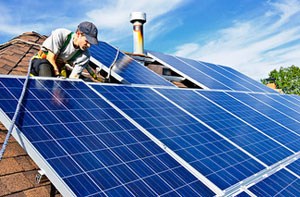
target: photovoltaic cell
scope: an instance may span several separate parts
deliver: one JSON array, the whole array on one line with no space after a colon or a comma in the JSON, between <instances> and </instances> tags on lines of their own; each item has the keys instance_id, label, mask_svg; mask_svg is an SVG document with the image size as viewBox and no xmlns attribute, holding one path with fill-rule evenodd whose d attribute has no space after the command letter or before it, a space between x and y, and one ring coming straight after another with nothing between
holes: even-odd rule
<instances>
[{"instance_id":1,"label":"photovoltaic cell","mask_svg":"<svg viewBox=\"0 0 300 197\"><path fill-rule=\"evenodd\" d=\"M229 93L231 92L227 93L233 96L243 102L260 112L281 124L293 131L295 134L299 136L300 132L300 126L299 128L300 123L284 114L291 114L297 113L290 109L271 99L268 96L260 94L261 95L250 93L252 94ZM288 110L286 111L282 111L283 109ZM275 107L275 109L273 108L271 107Z\"/></svg>"},{"instance_id":2,"label":"photovoltaic cell","mask_svg":"<svg viewBox=\"0 0 300 197\"><path fill-rule=\"evenodd\" d=\"M129 83L134 84L147 84L152 85L171 86L175 87L174 85L158 75L149 69L148 69L130 57L126 55L122 52L117 53L117 49L105 42L99 41L99 45L92 45L89 49L91 56L96 59L91 59L91 61L97 61L108 68L109 68L114 61L117 55L116 65L115 63L112 70L113 74L117 74ZM96 64L98 62L92 62Z\"/></svg>"},{"instance_id":3,"label":"photovoltaic cell","mask_svg":"<svg viewBox=\"0 0 300 197\"><path fill-rule=\"evenodd\" d=\"M290 173L284 169L283 169L268 177L260 182L249 188L249 190L253 193L258 196L299 196L300 192L299 190L300 186L300 179Z\"/></svg>"},{"instance_id":4,"label":"photovoltaic cell","mask_svg":"<svg viewBox=\"0 0 300 197\"><path fill-rule=\"evenodd\" d=\"M151 51L148 51L148 55L155 59L159 62L169 67L180 74L187 78L201 87L203 87L203 85L209 89L213 89L232 90L241 91L260 92L279 93L264 85L263 85L256 81L245 76L237 71L231 72L225 69L221 66L204 62L194 60L165 54Z\"/></svg>"},{"instance_id":5,"label":"photovoltaic cell","mask_svg":"<svg viewBox=\"0 0 300 197\"><path fill-rule=\"evenodd\" d=\"M63 182L62 184L71 189L74 195L79 196L95 195L122 196L136 196L179 195L188 193L194 196L211 196L216 195L163 150L102 99L92 90L82 82L61 80L40 80L30 79L27 91L21 111L16 125L42 157L37 163L45 162L55 171L45 172L47 176L51 173L58 175ZM0 99L1 109L11 118L17 104L16 96L20 94L23 80L12 78L0 78Z\"/></svg>"},{"instance_id":6,"label":"photovoltaic cell","mask_svg":"<svg viewBox=\"0 0 300 197\"><path fill-rule=\"evenodd\" d=\"M287 168L299 176L300 176L300 159L297 159L297 160L285 167ZM299 192L300 194L300 189Z\"/></svg>"},{"instance_id":7,"label":"photovoltaic cell","mask_svg":"<svg viewBox=\"0 0 300 197\"><path fill-rule=\"evenodd\" d=\"M151 51L151 53L149 50L148 55L149 55L162 63L162 64L172 68L179 72L187 78L191 80L195 83L201 87L204 85L205 87L213 89L219 89L230 90L230 88L224 84L205 73L200 71L195 68L192 67L181 61L177 58L173 56L155 52Z\"/></svg>"},{"instance_id":8,"label":"photovoltaic cell","mask_svg":"<svg viewBox=\"0 0 300 197\"><path fill-rule=\"evenodd\" d=\"M192 166L221 189L225 189L254 174L263 169L263 166L218 135L184 112L152 90L147 88L116 86L107 86L93 85L93 87L144 128ZM175 95L181 94L181 92L189 92L191 91L177 91L173 88L170 92ZM168 90L158 90L164 93ZM195 105L194 108L200 107ZM213 115L215 119L217 115ZM189 97L188 93L185 96Z\"/></svg>"},{"instance_id":9,"label":"photovoltaic cell","mask_svg":"<svg viewBox=\"0 0 300 197\"><path fill-rule=\"evenodd\" d=\"M227 71L230 73L231 73L238 77L242 80L249 82L251 84L255 85L255 86L260 88L261 89L265 91L263 92L272 93L277 93L277 94L279 93L271 88L267 87L267 86L262 84L255 80L241 73L230 67L218 65L218 66ZM255 90L254 92L256 92Z\"/></svg>"},{"instance_id":10,"label":"photovoltaic cell","mask_svg":"<svg viewBox=\"0 0 300 197\"><path fill-rule=\"evenodd\" d=\"M186 58L178 57L177 58L183 61L187 64L195 68L199 71L203 72L208 75L216 79L224 84L232 90L247 91L251 91L250 89L244 86L239 83L240 79L238 82L234 81L231 77L233 76L222 75L224 74L217 72L219 71L215 71L217 66L213 64L206 63ZM262 91L261 90L255 87L258 91Z\"/></svg>"},{"instance_id":11,"label":"photovoltaic cell","mask_svg":"<svg viewBox=\"0 0 300 197\"><path fill-rule=\"evenodd\" d=\"M251 94L249 94L256 98L265 103L275 108L282 113L288 116L293 118L294 119L299 122L300 120L300 114L298 110L297 112L297 107L291 106L290 107L286 106L288 104L284 99L280 98L280 97L275 100L275 96L273 100L272 97L267 95Z\"/></svg>"},{"instance_id":12,"label":"photovoltaic cell","mask_svg":"<svg viewBox=\"0 0 300 197\"><path fill-rule=\"evenodd\" d=\"M196 93L190 90L189 91L183 90L157 89L160 92L179 105L196 117L204 122L211 127L254 156L267 165L271 165L280 161L293 153L266 136L262 134L253 128L222 109Z\"/></svg>"},{"instance_id":13,"label":"photovoltaic cell","mask_svg":"<svg viewBox=\"0 0 300 197\"><path fill-rule=\"evenodd\" d=\"M296 134L289 130L283 127L279 124L268 118L256 111L247 106L223 92L201 91L197 91L202 95L208 98L214 102L220 105L229 111L242 119L261 131L272 139L273 139L285 146L296 152L300 151L300 137ZM279 113L274 110L273 111L274 114ZM272 154L272 149L269 154Z\"/></svg>"}]
</instances>

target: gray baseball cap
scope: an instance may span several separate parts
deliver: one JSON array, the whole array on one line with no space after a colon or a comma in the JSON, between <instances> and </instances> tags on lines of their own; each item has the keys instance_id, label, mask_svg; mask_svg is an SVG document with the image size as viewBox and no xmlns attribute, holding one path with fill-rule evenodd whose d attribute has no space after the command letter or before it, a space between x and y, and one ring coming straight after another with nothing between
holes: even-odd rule
<instances>
[{"instance_id":1,"label":"gray baseball cap","mask_svg":"<svg viewBox=\"0 0 300 197\"><path fill-rule=\"evenodd\" d=\"M78 29L85 34L86 37L88 42L92 44L94 44L98 45L98 41L97 37L98 31L96 27L93 23L85 21L86 22L83 22L78 25Z\"/></svg>"}]
</instances>

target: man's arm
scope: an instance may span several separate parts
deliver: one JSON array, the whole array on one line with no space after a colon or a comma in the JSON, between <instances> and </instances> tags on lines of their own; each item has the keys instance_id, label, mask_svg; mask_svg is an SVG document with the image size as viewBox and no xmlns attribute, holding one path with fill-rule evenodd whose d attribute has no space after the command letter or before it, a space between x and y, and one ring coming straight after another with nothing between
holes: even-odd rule
<instances>
[{"instance_id":1,"label":"man's arm","mask_svg":"<svg viewBox=\"0 0 300 197\"><path fill-rule=\"evenodd\" d=\"M47 57L46 59L50 62L54 69L54 75L56 76L60 75L58 67L56 63L56 55L49 50L48 51Z\"/></svg>"}]
</instances>

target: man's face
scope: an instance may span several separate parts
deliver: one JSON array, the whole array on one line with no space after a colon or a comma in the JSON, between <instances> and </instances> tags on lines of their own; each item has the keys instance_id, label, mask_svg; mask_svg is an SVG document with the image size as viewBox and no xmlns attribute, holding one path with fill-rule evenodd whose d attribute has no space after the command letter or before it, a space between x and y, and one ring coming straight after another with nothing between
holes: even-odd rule
<instances>
[{"instance_id":1,"label":"man's face","mask_svg":"<svg viewBox=\"0 0 300 197\"><path fill-rule=\"evenodd\" d=\"M91 45L87 40L85 35L84 34L80 34L78 38L78 46L79 46L81 50L85 50L89 48Z\"/></svg>"}]
</instances>

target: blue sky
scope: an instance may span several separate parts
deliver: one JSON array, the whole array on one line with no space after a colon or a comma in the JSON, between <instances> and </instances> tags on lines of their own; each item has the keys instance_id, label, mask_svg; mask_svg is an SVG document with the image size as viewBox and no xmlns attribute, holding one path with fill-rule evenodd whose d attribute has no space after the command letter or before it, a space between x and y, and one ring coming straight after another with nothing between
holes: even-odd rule
<instances>
[{"instance_id":1,"label":"blue sky","mask_svg":"<svg viewBox=\"0 0 300 197\"><path fill-rule=\"evenodd\" d=\"M142 11L147 13L147 22L144 27L145 49L177 55L232 67L257 80L266 77L271 70L293 65L300 66L300 0L137 0L79 0L75 1L57 0L50 1L16 0L0 0L0 43L4 43L23 32L34 31L44 35L49 35L53 29L63 27L74 31L79 23L86 20L94 22L99 30L99 39L107 41L125 51L132 52L132 26L128 19L131 11Z\"/></svg>"}]
</instances>

